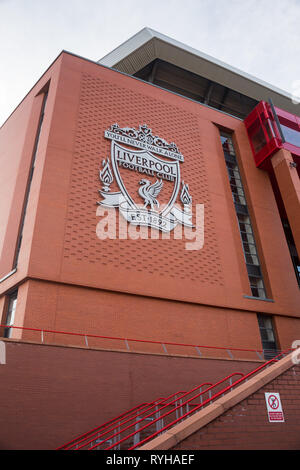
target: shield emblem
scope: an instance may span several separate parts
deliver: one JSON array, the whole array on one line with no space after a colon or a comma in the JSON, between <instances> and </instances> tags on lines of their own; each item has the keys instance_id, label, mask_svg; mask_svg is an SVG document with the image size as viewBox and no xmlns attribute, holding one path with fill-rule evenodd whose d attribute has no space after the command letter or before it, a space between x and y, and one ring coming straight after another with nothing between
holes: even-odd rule
<instances>
[{"instance_id":1,"label":"shield emblem","mask_svg":"<svg viewBox=\"0 0 300 470\"><path fill-rule=\"evenodd\" d=\"M165 217L171 210L177 198L180 186L180 170L178 161L168 161L158 157L147 150L133 150L123 146L112 140L111 149L111 162L115 177L121 192L130 209L134 211L138 211L142 208L150 213Z\"/></svg>"}]
</instances>

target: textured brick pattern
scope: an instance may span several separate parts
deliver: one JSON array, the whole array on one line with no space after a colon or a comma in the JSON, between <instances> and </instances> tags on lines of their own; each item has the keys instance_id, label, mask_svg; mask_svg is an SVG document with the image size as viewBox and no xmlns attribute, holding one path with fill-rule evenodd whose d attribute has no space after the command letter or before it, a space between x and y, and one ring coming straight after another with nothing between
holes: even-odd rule
<instances>
[{"instance_id":1,"label":"textured brick pattern","mask_svg":"<svg viewBox=\"0 0 300 470\"><path fill-rule=\"evenodd\" d=\"M208 380L213 381L240 368L246 373L256 367L256 363L245 362L241 365L236 361L223 361L168 357L152 355L118 353L114 352L7 342L6 355L6 365L0 365L0 398L2 405L0 417L0 450L23 449L54 449L75 437L113 418L135 406L146 401L151 401L159 396L167 396L178 390L190 390L203 376Z\"/></svg>"},{"instance_id":2,"label":"textured brick pattern","mask_svg":"<svg viewBox=\"0 0 300 470\"><path fill-rule=\"evenodd\" d=\"M276 379L234 407L212 422L177 445L174 449L226 450L230 449L253 450L259 449L274 450L300 450L300 366L294 366ZM269 423L264 392L279 392L281 400L285 421L284 423Z\"/></svg>"},{"instance_id":3,"label":"textured brick pattern","mask_svg":"<svg viewBox=\"0 0 300 470\"><path fill-rule=\"evenodd\" d=\"M205 164L201 148L201 138L199 133L197 116L178 107L118 86L102 79L83 73L76 139L70 189L69 210L67 219L64 252L64 257L98 264L99 268L109 266L117 269L123 265L126 269L150 273L156 273L173 278L187 278L215 285L223 285L222 276L215 230L209 198ZM153 134L158 135L170 142L175 141L185 158L185 162L180 165L181 177L189 186L194 203L205 203L205 232L206 236L204 249L196 252L185 250L184 245L187 240L161 240L158 244L157 240L131 240L129 245L128 240L105 240L105 251L102 243L96 236L96 226L99 220L96 216L97 201L102 198L96 191L102 187L99 177L99 171L103 158L110 156L110 141L104 138L104 131L116 122L122 127L136 127L144 123L152 128ZM137 194L136 173L127 169L129 188L133 194ZM170 182L165 182L165 201L170 193ZM111 190L118 190L117 186L112 185Z\"/></svg>"}]
</instances>

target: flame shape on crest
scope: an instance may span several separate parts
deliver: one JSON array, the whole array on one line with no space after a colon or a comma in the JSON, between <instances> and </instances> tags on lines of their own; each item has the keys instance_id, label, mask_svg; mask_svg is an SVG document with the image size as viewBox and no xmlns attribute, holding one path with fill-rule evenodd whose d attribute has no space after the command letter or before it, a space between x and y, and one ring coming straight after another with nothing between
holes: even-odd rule
<instances>
[{"instance_id":1,"label":"flame shape on crest","mask_svg":"<svg viewBox=\"0 0 300 470\"><path fill-rule=\"evenodd\" d=\"M182 189L181 193L180 198L181 201L184 206L189 205L191 204L192 200L192 198L189 192L189 188L188 184L185 184L183 180L182 183Z\"/></svg>"},{"instance_id":2,"label":"flame shape on crest","mask_svg":"<svg viewBox=\"0 0 300 470\"><path fill-rule=\"evenodd\" d=\"M111 189L109 187L113 180L113 176L110 167L109 159L108 157L106 161L105 158L102 163L103 168L99 173L100 179L103 184L103 190L107 192Z\"/></svg>"}]
</instances>

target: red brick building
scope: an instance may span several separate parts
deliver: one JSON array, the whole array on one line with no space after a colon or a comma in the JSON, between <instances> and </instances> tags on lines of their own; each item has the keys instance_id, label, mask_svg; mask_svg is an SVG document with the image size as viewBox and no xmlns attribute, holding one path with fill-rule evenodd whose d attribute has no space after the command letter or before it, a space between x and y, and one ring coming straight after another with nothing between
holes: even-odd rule
<instances>
[{"instance_id":1,"label":"red brick building","mask_svg":"<svg viewBox=\"0 0 300 470\"><path fill-rule=\"evenodd\" d=\"M282 92L146 28L96 64L63 50L3 125L0 131L1 182L0 187L0 313L2 326L1 335L9 340L49 343L110 350L119 349L142 352L231 358L254 361L288 348L300 337L299 253L300 249L299 202L300 108ZM188 184L189 205L195 227L198 205L198 227L187 229L185 237L178 238L174 227L166 231L153 229L154 237L150 238L150 218L144 219L147 237L142 238L133 218L125 220L120 207L100 204L111 194L122 194L131 209L145 203L143 211L161 214L164 224L175 220L173 205L184 214L184 184ZM168 204L166 212L161 212L140 196L141 178L148 178L152 185L161 181L160 195L155 198L161 205ZM103 239L99 237L109 213L117 222L116 232ZM103 160L109 161L109 178L105 181ZM120 154L122 150L129 160L121 169ZM131 230L131 236L121 237L120 222L125 231ZM166 350L165 343L188 344L199 348L168 345ZM83 336L67 335L59 332L79 333ZM176 229L186 224L176 221ZM140 344L129 339L147 341ZM136 166L129 168L134 157Z\"/></svg>"}]
</instances>

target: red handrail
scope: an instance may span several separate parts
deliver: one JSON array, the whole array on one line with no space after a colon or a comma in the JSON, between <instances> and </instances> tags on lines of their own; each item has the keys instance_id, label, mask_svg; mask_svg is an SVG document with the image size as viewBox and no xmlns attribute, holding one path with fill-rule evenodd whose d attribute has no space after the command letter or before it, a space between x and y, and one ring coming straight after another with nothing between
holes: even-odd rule
<instances>
[{"instance_id":1,"label":"red handrail","mask_svg":"<svg viewBox=\"0 0 300 470\"><path fill-rule=\"evenodd\" d=\"M278 361L277 357L278 357L291 350L289 348L287 351L283 352L279 355L260 366L242 377L232 384L224 389L220 391L196 407L192 410L184 414L184 415L168 424L164 427L158 431L152 434L135 445L127 449L132 450L140 446L151 439L152 439L174 425L178 422L187 417L192 413L193 413L220 396L227 392L227 391L232 389L232 387L237 385L246 380L251 376L258 372L258 371L274 362ZM111 447L106 449L107 450L112 449L112 445ZM119 444L118 442L114 445ZM139 431L143 430L141 428ZM146 427L150 425L144 426Z\"/></svg>"},{"instance_id":2,"label":"red handrail","mask_svg":"<svg viewBox=\"0 0 300 470\"><path fill-rule=\"evenodd\" d=\"M55 450L59 450L68 447L68 451L69 450L76 445L90 437L97 435L97 439L108 432L97 434L101 428L106 428L111 425L117 422L119 424L114 428L109 429L110 432L119 427L119 425L124 424L136 417L142 415L145 411L149 411L149 409L142 412L126 421L121 423L121 420L129 416L136 411L148 406L152 406L150 409L172 398L177 395L182 395L187 393L191 393L193 390L197 390L205 385L214 385L210 383L203 383L192 390L188 392L184 391L178 391L174 393L166 398L162 397L157 398L155 401L148 403L143 403L131 409L127 412L122 414L115 418L93 429L88 432L81 435L71 441L66 443ZM93 441L95 439L91 439L90 441L85 444L86 445ZM176 401L183 397L181 397L174 401ZM158 410L155 410L155 414Z\"/></svg>"},{"instance_id":3,"label":"red handrail","mask_svg":"<svg viewBox=\"0 0 300 470\"><path fill-rule=\"evenodd\" d=\"M104 450L109 450L123 442L138 433L162 419L187 404L191 401L209 391L235 375L244 375L241 373L233 373L210 387L199 394L191 398L185 402L171 410L160 416L160 417L153 420L149 424L145 425L138 430L126 436L122 439L110 446ZM158 410L151 414L146 416L147 417L152 415L172 404L175 400L172 402L167 404ZM188 413L190 413L200 406L203 406L198 404L193 410ZM98 444L97 444L89 449L90 450L98 446ZM186 395L190 394L193 390L191 392L187 392ZM182 420L182 417L177 419ZM126 427L123 431L127 429ZM113 435L109 437L114 437ZM104 440L101 444L105 442ZM142 421L144 420L139 420Z\"/></svg>"},{"instance_id":4,"label":"red handrail","mask_svg":"<svg viewBox=\"0 0 300 470\"><path fill-rule=\"evenodd\" d=\"M183 393L183 395L179 398L182 399L185 395L189 394L205 385L212 385L209 383L204 383L187 392L178 392L174 393L161 401L160 403L156 400L153 406L152 406L147 410L122 423L123 425L129 422L134 418L136 419L137 417L142 415L158 405L160 405L168 400L172 398L176 395ZM155 409L152 413L148 414L139 420L133 423L122 429L122 432L137 424L142 421L156 413L163 408L172 404L173 403L178 401L178 398L177 398L170 402L169 402L159 409ZM106 438L108 439L103 440L102 443L107 441L116 436L120 433L120 431L116 433ZM75 450L78 450L92 442L95 439L91 439L91 440L80 446ZM99 438L112 431L117 428L117 427L96 436ZM97 434L96 432L92 435Z\"/></svg>"},{"instance_id":5,"label":"red handrail","mask_svg":"<svg viewBox=\"0 0 300 470\"><path fill-rule=\"evenodd\" d=\"M161 404L163 401L159 401L159 399L145 405L146 409L136 415L133 416L121 423L121 421L119 425L109 429L104 432L98 435L99 431L99 430L87 436L86 438L80 439L81 436L78 437L79 441L77 441L73 444L72 444L68 450L78 444L93 436L97 435L97 439L98 439L102 436L106 435L109 432L111 432L118 428L121 424L123 425L131 421L137 417L142 415L150 410L158 404ZM94 439L91 439L87 442L86 442L76 449L77 450L87 445L95 439L95 437L92 438ZM118 421L120 420L114 420L114 423L110 423L115 425L115 422L120 422ZM127 419L127 416L123 417ZM167 399L162 399L165 401ZM111 435L109 438L112 437Z\"/></svg>"},{"instance_id":6,"label":"red handrail","mask_svg":"<svg viewBox=\"0 0 300 470\"><path fill-rule=\"evenodd\" d=\"M118 421L129 415L135 411L140 409L150 404L145 402L145 403L140 404L110 420L95 428L94 428L87 432L79 436L59 447L55 450L60 450L70 445L71 444L73 445L74 441L76 443L79 438L84 438L82 437L87 436L91 433L100 429L100 428L104 428L116 421ZM155 402L150 402L153 403Z\"/></svg>"},{"instance_id":7,"label":"red handrail","mask_svg":"<svg viewBox=\"0 0 300 470\"><path fill-rule=\"evenodd\" d=\"M235 382L214 395L199 405L194 407L194 409L188 412L179 418L170 423L160 430L152 434L142 441L131 447L127 450L131 450L139 446L143 443L151 439L162 432L196 411L197 410L209 403L216 398L225 393L233 387L245 380L252 375L257 372L271 363L278 361L275 357L273 359L264 364L253 371L245 375L240 373L234 373L218 382L213 386L209 388L213 388L231 377L235 375L241 375L242 377ZM195 396L185 402L181 405L168 412L139 429L139 430L132 433L110 446L104 450L109 450L120 444L145 429L151 426L156 422L160 420L174 412L177 408L181 408L189 402L195 399L198 396ZM98 443L92 447L88 450L91 450L98 446ZM203 393L208 391L210 389L206 389ZM162 409L166 407L162 407Z\"/></svg>"},{"instance_id":8,"label":"red handrail","mask_svg":"<svg viewBox=\"0 0 300 470\"><path fill-rule=\"evenodd\" d=\"M259 353L263 353L265 350L257 349L242 348L226 347L221 347L204 345L184 343L179 343L164 341L160 341L139 339L119 337L107 336L91 334L74 332L70 332L38 328L24 327L10 325L6 325L0 324L0 328L4 328L9 329L13 328L28 331L37 331L43 333L49 333L67 335L75 336L79 336L85 338L95 338L113 340L126 341L139 343L156 344L162 345L177 346L199 348L232 351L252 352Z\"/></svg>"},{"instance_id":9,"label":"red handrail","mask_svg":"<svg viewBox=\"0 0 300 470\"><path fill-rule=\"evenodd\" d=\"M159 404L168 399L172 398L173 396L182 394L187 393L184 391L179 391L174 393L166 398L160 397L153 401L149 403L146 402L133 408L111 420L95 428L94 428L87 432L68 442L56 449L59 450L66 447L70 448L78 444L88 438L97 434L99 438L103 434L98 435L99 430L102 428L106 428L110 425L114 424L115 422L119 422L129 416L136 411L140 410L145 407L150 407L151 405L155 406ZM149 411L149 409L144 411L138 415L134 415L134 419L135 418L146 411ZM196 388L201 388L203 384ZM108 430L111 431L116 428L113 428ZM133 418L130 419L129 421Z\"/></svg>"},{"instance_id":10,"label":"red handrail","mask_svg":"<svg viewBox=\"0 0 300 470\"><path fill-rule=\"evenodd\" d=\"M129 450L133 450L166 430L178 422L187 417L221 395L247 379L272 363L277 361L279 357L291 351L290 348L245 375L239 372L231 374L213 385L212 384L204 383L187 392L179 391L166 398L161 397L150 403L144 403L135 407L102 425L78 437L57 449L70 449L82 442L76 451L93 442L96 438L90 439L93 436L97 435L97 439L105 436L109 431L110 435L107 438L89 448L89 450L96 448L130 428L159 412L169 406L177 403L180 398L181 404L175 407L171 410L153 420L148 424L126 436L108 447L104 450L109 450L117 446L167 416L191 402L202 395L208 392L230 378L236 375L240 375L242 377L198 405L194 404L194 408L136 444L130 447ZM202 392L190 398L182 403L182 399L205 385L210 386ZM131 421L135 418L135 422L118 431L117 433L111 434L115 429ZM151 413L148 413L151 409L165 403L165 404ZM181 397L167 402L166 401L181 393ZM108 426L113 425L118 422L118 426L106 430ZM143 415L146 411L147 413L143 418L136 421L137 417ZM139 413L130 418L135 411L139 411ZM141 412L143 407L149 408ZM106 432L99 433L101 429ZM121 423L119 422L124 419L127 419Z\"/></svg>"}]
</instances>

